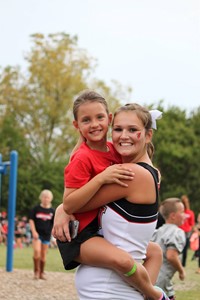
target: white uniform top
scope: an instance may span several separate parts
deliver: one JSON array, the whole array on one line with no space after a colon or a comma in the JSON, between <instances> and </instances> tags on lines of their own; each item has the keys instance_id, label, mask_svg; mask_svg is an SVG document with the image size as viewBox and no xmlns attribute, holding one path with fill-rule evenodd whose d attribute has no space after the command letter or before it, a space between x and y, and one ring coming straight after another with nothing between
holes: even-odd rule
<instances>
[{"instance_id":1,"label":"white uniform top","mask_svg":"<svg viewBox=\"0 0 200 300\"><path fill-rule=\"evenodd\" d=\"M118 200L105 206L102 212L101 219L104 238L116 246L123 249L131 254L135 260L140 261L146 258L146 249L156 227L158 207L158 193L157 184L158 180L157 171L149 165L142 163L138 163L149 170L154 178L156 188L157 196L154 204L134 204L129 202L125 199ZM75 280L77 291L81 300L86 300L93 299L91 300L105 299L136 300L144 299L143 295L125 282L117 273L109 269L93 267L85 265L81 265L77 270Z\"/></svg>"}]
</instances>

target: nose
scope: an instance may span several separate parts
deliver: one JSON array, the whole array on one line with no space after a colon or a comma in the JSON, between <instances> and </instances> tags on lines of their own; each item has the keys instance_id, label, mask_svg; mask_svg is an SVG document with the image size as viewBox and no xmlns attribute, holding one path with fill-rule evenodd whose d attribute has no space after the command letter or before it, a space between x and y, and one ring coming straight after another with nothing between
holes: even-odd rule
<instances>
[{"instance_id":1,"label":"nose","mask_svg":"<svg viewBox=\"0 0 200 300\"><path fill-rule=\"evenodd\" d=\"M91 127L98 127L98 121L95 119L94 118L91 122Z\"/></svg>"},{"instance_id":2,"label":"nose","mask_svg":"<svg viewBox=\"0 0 200 300\"><path fill-rule=\"evenodd\" d=\"M126 129L124 129L121 133L121 138L125 139L129 138L128 134Z\"/></svg>"}]
</instances>

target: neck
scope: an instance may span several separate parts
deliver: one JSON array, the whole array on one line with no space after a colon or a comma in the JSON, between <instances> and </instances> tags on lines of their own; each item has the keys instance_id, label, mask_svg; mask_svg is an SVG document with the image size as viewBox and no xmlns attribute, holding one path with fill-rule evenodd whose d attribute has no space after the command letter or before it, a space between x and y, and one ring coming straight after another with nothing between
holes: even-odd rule
<instances>
[{"instance_id":1,"label":"neck","mask_svg":"<svg viewBox=\"0 0 200 300\"><path fill-rule=\"evenodd\" d=\"M44 208L50 208L51 206L51 204L45 205L41 203L40 206Z\"/></svg>"},{"instance_id":2,"label":"neck","mask_svg":"<svg viewBox=\"0 0 200 300\"><path fill-rule=\"evenodd\" d=\"M93 150L97 150L103 152L107 152L109 151L109 147L108 149L106 139L104 140L102 140L98 142L94 142L92 143L87 141L86 143L89 148Z\"/></svg>"}]
</instances>

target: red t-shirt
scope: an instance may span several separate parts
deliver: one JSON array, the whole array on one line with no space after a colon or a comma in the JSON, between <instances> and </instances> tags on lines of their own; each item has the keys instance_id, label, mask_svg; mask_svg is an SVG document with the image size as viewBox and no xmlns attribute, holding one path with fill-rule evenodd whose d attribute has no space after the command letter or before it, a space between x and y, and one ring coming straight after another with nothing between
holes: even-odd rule
<instances>
[{"instance_id":1,"label":"red t-shirt","mask_svg":"<svg viewBox=\"0 0 200 300\"><path fill-rule=\"evenodd\" d=\"M188 209L185 209L184 214L185 212L186 218L183 224L180 226L178 227L181 228L183 230L185 231L183 232L189 232L193 229L192 228L195 224L195 216L193 211Z\"/></svg>"},{"instance_id":2,"label":"red t-shirt","mask_svg":"<svg viewBox=\"0 0 200 300\"><path fill-rule=\"evenodd\" d=\"M70 188L80 188L95 176L104 170L109 166L114 164L121 163L121 158L114 148L111 142L107 142L107 147L108 145L109 150L108 152L104 152L96 150L93 150L88 147L86 143L83 143L77 151L73 155L69 164L65 167L64 178L65 187ZM79 227L79 232L83 230L98 214L98 209L96 209L91 211L82 213L78 213L74 214L76 218L80 222Z\"/></svg>"}]
</instances>

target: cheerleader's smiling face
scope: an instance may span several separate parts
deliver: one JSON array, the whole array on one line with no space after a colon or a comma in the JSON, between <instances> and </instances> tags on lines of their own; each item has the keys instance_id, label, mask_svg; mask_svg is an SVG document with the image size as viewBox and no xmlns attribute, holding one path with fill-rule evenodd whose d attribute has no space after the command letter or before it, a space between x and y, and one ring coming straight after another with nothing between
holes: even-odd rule
<instances>
[{"instance_id":1,"label":"cheerleader's smiling face","mask_svg":"<svg viewBox=\"0 0 200 300\"><path fill-rule=\"evenodd\" d=\"M146 148L147 144L151 141L152 135L152 130L146 131L142 121L137 115L134 111L122 111L117 113L113 121L112 138L114 147L117 151L122 157L123 162L128 162L139 161L145 154L147 149Z\"/></svg>"}]
</instances>

